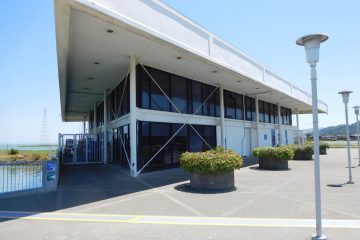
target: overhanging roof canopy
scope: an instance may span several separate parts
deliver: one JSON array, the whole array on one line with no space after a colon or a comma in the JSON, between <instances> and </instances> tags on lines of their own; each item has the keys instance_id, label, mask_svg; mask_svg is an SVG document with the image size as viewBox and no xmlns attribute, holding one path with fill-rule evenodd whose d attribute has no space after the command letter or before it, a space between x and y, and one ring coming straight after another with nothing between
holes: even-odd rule
<instances>
[{"instance_id":1,"label":"overhanging roof canopy","mask_svg":"<svg viewBox=\"0 0 360 240\"><path fill-rule=\"evenodd\" d=\"M222 84L224 88L250 96L257 96L262 100L278 104L296 110L300 113L311 113L311 95L290 83L271 70L227 43L190 20L159 1L143 0L120 1L114 0L57 0L55 4L57 46L62 117L64 121L82 121L96 102L102 101L104 89L113 89L128 72L129 56L133 54L137 56L142 64L147 65L193 79L215 85ZM327 112L327 105L319 100L319 112Z\"/></svg>"}]
</instances>

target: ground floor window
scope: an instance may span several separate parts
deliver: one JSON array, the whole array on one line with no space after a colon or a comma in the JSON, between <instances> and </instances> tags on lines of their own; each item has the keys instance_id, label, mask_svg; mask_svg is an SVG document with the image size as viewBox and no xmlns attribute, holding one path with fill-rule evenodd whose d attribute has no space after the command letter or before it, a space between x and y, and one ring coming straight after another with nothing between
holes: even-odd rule
<instances>
[{"instance_id":1,"label":"ground floor window","mask_svg":"<svg viewBox=\"0 0 360 240\"><path fill-rule=\"evenodd\" d=\"M113 156L113 163L117 163L122 165L123 167L128 168L129 168L128 159L130 162L130 140L129 129L129 125L126 125L113 129L112 139L113 143L113 152L112 150Z\"/></svg>"},{"instance_id":2,"label":"ground floor window","mask_svg":"<svg viewBox=\"0 0 360 240\"><path fill-rule=\"evenodd\" d=\"M216 146L216 126L200 125L192 125L195 129L195 130L189 125L169 123L152 122L138 121L138 149L137 166L139 171L152 157L153 159L144 170L151 170L170 167L179 166L180 156L183 152L188 151L194 152L207 150ZM154 156L168 141L177 131L179 131L175 137L154 157ZM201 136L201 137L196 133L198 132Z\"/></svg>"}]
</instances>

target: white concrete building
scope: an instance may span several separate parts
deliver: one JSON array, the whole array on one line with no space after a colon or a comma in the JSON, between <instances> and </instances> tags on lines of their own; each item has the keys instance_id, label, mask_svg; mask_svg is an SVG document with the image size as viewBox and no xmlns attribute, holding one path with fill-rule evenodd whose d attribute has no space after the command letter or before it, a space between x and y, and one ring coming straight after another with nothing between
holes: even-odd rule
<instances>
[{"instance_id":1,"label":"white concrete building","mask_svg":"<svg viewBox=\"0 0 360 240\"><path fill-rule=\"evenodd\" d=\"M185 151L201 151L221 145L234 149L244 156L249 156L254 146L273 146L293 143L292 113L311 113L311 95L287 81L276 73L168 6L156 0L55 0L56 30L62 121L89 121L89 134L83 137L60 135L59 144L64 144L64 163L103 162L119 163L130 169L133 176L137 176L142 170L164 168L178 165L180 154ZM319 100L319 112L327 112L327 105ZM66 150L66 145L78 149L74 152Z\"/></svg>"}]
</instances>

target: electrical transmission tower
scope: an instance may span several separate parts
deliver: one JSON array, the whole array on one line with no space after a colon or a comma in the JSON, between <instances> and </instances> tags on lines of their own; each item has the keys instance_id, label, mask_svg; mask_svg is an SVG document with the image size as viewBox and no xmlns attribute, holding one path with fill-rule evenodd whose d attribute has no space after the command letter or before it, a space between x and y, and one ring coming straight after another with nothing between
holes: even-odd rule
<instances>
[{"instance_id":1,"label":"electrical transmission tower","mask_svg":"<svg viewBox=\"0 0 360 240\"><path fill-rule=\"evenodd\" d=\"M50 144L49 133L46 114L46 109L44 109L44 112L42 126L40 139L40 143L41 145L45 145Z\"/></svg>"}]
</instances>

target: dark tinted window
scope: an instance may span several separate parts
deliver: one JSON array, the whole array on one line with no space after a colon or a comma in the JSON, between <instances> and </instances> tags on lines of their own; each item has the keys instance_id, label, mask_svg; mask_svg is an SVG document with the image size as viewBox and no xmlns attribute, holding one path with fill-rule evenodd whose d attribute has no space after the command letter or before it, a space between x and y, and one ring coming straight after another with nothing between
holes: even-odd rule
<instances>
[{"instance_id":1,"label":"dark tinted window","mask_svg":"<svg viewBox=\"0 0 360 240\"><path fill-rule=\"evenodd\" d=\"M243 99L243 95L237 94L236 95L236 119L238 119L243 120L244 118L244 110Z\"/></svg>"},{"instance_id":2,"label":"dark tinted window","mask_svg":"<svg viewBox=\"0 0 360 240\"><path fill-rule=\"evenodd\" d=\"M179 165L180 155L186 151L203 151L209 149L209 147L196 132L197 131L208 144L213 148L216 146L216 126L196 125L192 125L195 129L195 130L189 125L185 125L181 128L182 124L177 124L153 122L148 122L138 121L138 139L139 143L138 152L138 170L140 170L176 132L180 129L176 136L158 154L148 165L147 170L175 166Z\"/></svg>"},{"instance_id":3,"label":"dark tinted window","mask_svg":"<svg viewBox=\"0 0 360 240\"><path fill-rule=\"evenodd\" d=\"M245 96L245 106L246 116L245 114L246 120L251 121L255 121L256 119L256 114L255 103L255 99L247 96Z\"/></svg>"},{"instance_id":4,"label":"dark tinted window","mask_svg":"<svg viewBox=\"0 0 360 240\"><path fill-rule=\"evenodd\" d=\"M264 102L260 100L258 100L259 116L259 122L264 122Z\"/></svg>"},{"instance_id":5,"label":"dark tinted window","mask_svg":"<svg viewBox=\"0 0 360 240\"><path fill-rule=\"evenodd\" d=\"M224 90L224 100L225 112L225 116L226 118L230 118L235 119L236 117L236 113L235 115L236 109L236 98L235 94L229 91Z\"/></svg>"},{"instance_id":6,"label":"dark tinted window","mask_svg":"<svg viewBox=\"0 0 360 240\"><path fill-rule=\"evenodd\" d=\"M142 108L149 109L150 107L150 82L152 81L149 76L144 70L141 65L137 65L137 107ZM148 69L147 69L148 71L150 70Z\"/></svg>"},{"instance_id":7,"label":"dark tinted window","mask_svg":"<svg viewBox=\"0 0 360 240\"><path fill-rule=\"evenodd\" d=\"M146 67L147 71L150 73L166 94L173 102L179 110L183 113L193 114L197 110L196 115L219 116L219 103L220 101L218 88L213 94L216 87L193 80L189 79L173 74L158 70L150 67ZM137 68L137 106L141 108L165 111L170 111L177 112L175 107L171 104L145 71L142 66L138 65Z\"/></svg>"},{"instance_id":8,"label":"dark tinted window","mask_svg":"<svg viewBox=\"0 0 360 240\"><path fill-rule=\"evenodd\" d=\"M172 75L171 78L171 98L173 102L180 112L184 113L188 113L188 109L187 111L188 106L187 102L188 100L187 92L187 79L176 75ZM175 106L171 106L173 112L177 112L177 110L173 107Z\"/></svg>"},{"instance_id":9,"label":"dark tinted window","mask_svg":"<svg viewBox=\"0 0 360 240\"><path fill-rule=\"evenodd\" d=\"M120 83L109 95L109 112L110 120L113 120L129 113L130 111L129 87L129 82L128 80L129 76L126 76Z\"/></svg>"},{"instance_id":10,"label":"dark tinted window","mask_svg":"<svg viewBox=\"0 0 360 240\"><path fill-rule=\"evenodd\" d=\"M155 82L151 80L150 85L150 90L151 94L150 99L150 103L151 109L155 110L166 111L170 111L170 103L163 93L163 92L168 96L170 96L169 81L169 74L165 72L155 69L152 68L150 72L151 75L156 82L155 84Z\"/></svg>"},{"instance_id":11,"label":"dark tinted window","mask_svg":"<svg viewBox=\"0 0 360 240\"><path fill-rule=\"evenodd\" d=\"M202 102L202 90L201 83L196 81L192 81L192 113L196 113L198 115L203 115L201 106Z\"/></svg>"},{"instance_id":12,"label":"dark tinted window","mask_svg":"<svg viewBox=\"0 0 360 240\"><path fill-rule=\"evenodd\" d=\"M269 104L271 103L265 102L264 103L263 109L264 111L264 122L268 123L270 122L269 113Z\"/></svg>"}]
</instances>

